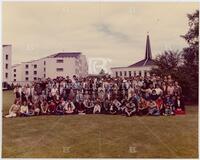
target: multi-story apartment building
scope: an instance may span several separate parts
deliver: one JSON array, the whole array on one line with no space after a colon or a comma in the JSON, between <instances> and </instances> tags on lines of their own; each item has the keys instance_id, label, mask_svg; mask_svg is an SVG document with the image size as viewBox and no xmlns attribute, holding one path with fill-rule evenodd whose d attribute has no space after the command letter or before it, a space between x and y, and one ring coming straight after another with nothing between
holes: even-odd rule
<instances>
[{"instance_id":1,"label":"multi-story apartment building","mask_svg":"<svg viewBox=\"0 0 200 160\"><path fill-rule=\"evenodd\" d=\"M60 52L40 59L27 62L22 62L21 64L13 65L12 68L12 80L13 84L18 83L20 84L26 82L31 82L38 79L38 78L42 79L47 78L56 78L57 76L61 76L65 77L67 76L71 77L74 75L80 76L84 77L88 75L88 67L86 57L84 54L83 56L81 52Z\"/></svg>"},{"instance_id":2,"label":"multi-story apartment building","mask_svg":"<svg viewBox=\"0 0 200 160\"><path fill-rule=\"evenodd\" d=\"M3 51L2 49L3 55L3 67L2 65L3 71L3 77L2 75L3 81L3 85L6 81L6 83L10 83L11 81L11 68L12 52L12 45L3 45Z\"/></svg>"}]
</instances>

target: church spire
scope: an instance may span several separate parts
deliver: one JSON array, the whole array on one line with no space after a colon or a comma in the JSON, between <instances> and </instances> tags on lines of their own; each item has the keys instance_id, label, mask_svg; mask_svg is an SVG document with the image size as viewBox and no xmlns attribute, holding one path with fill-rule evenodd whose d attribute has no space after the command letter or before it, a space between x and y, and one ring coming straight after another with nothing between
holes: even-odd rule
<instances>
[{"instance_id":1,"label":"church spire","mask_svg":"<svg viewBox=\"0 0 200 160\"><path fill-rule=\"evenodd\" d=\"M152 59L152 55L151 51L150 40L148 33L147 34L146 47L145 56L145 60L150 59Z\"/></svg>"}]
</instances>

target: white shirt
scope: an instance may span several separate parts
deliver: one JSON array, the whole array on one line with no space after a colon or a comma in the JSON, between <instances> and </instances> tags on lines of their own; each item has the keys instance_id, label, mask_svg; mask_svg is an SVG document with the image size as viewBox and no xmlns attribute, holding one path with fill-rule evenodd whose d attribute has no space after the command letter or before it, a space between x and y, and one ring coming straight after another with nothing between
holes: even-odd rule
<instances>
[{"instance_id":1,"label":"white shirt","mask_svg":"<svg viewBox=\"0 0 200 160\"><path fill-rule=\"evenodd\" d=\"M159 95L161 95L163 91L162 90L161 88L156 88L155 91L156 89L156 94Z\"/></svg>"},{"instance_id":2,"label":"white shirt","mask_svg":"<svg viewBox=\"0 0 200 160\"><path fill-rule=\"evenodd\" d=\"M28 113L28 106L26 106L22 105L20 109L20 112L23 113Z\"/></svg>"}]
</instances>

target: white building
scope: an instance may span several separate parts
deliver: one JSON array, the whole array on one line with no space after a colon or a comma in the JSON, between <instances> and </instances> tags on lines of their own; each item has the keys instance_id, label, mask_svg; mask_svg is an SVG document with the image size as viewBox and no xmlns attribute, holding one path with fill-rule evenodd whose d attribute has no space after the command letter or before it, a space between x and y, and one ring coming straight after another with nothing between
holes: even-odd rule
<instances>
[{"instance_id":1,"label":"white building","mask_svg":"<svg viewBox=\"0 0 200 160\"><path fill-rule=\"evenodd\" d=\"M113 78L114 77L119 77L117 76L124 77L129 77L139 75L143 76L147 75L148 77L149 73L149 72L154 65L153 64L151 49L149 35L147 35L146 46L145 57L146 58L142 60L131 65L127 67L117 67L111 68Z\"/></svg>"},{"instance_id":2,"label":"white building","mask_svg":"<svg viewBox=\"0 0 200 160\"><path fill-rule=\"evenodd\" d=\"M2 56L3 60L3 68L2 66L3 70L3 77L2 75L3 79L3 82L10 83L11 81L11 68L12 52L12 45L3 45L3 58Z\"/></svg>"},{"instance_id":3,"label":"white building","mask_svg":"<svg viewBox=\"0 0 200 160\"><path fill-rule=\"evenodd\" d=\"M83 56L81 52L60 52L40 59L27 62L22 62L21 64L13 65L12 68L12 81L15 85L17 83L21 84L25 82L31 82L38 79L38 78L42 79L47 78L56 78L57 76L61 76L65 77L67 76L72 77L73 75L80 76L84 77L88 75L88 67L86 57L84 54Z\"/></svg>"}]
</instances>

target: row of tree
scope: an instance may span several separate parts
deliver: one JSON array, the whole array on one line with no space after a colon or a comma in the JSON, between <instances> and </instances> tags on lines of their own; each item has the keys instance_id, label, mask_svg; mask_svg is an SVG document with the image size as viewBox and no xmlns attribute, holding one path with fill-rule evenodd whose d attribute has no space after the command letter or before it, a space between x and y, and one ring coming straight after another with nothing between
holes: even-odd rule
<instances>
[{"instance_id":1,"label":"row of tree","mask_svg":"<svg viewBox=\"0 0 200 160\"><path fill-rule=\"evenodd\" d=\"M198 72L199 58L199 10L197 10L193 13L187 15L189 21L188 26L189 24L189 29L187 33L184 35L180 35L182 36L180 37L185 39L188 45L187 47L183 48L183 50L179 52L180 51L165 51L161 54L156 57L155 60L155 65L158 67L153 68L151 72L154 73L164 76L169 74L173 77L179 82L182 87L184 96L185 96L185 99L192 103L198 103L198 76L199 70Z\"/></svg>"}]
</instances>

